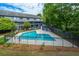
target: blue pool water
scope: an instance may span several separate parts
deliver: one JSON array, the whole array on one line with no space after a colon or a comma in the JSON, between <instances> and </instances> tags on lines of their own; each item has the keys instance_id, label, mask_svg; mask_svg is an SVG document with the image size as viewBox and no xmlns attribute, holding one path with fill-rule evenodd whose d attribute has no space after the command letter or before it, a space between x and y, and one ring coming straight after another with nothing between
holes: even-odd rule
<instances>
[{"instance_id":1,"label":"blue pool water","mask_svg":"<svg viewBox=\"0 0 79 59\"><path fill-rule=\"evenodd\" d=\"M21 39L24 40L48 40L49 41L56 40L48 34L37 34L36 31L30 31L32 32L27 32L23 33L20 37L20 41Z\"/></svg>"}]
</instances>

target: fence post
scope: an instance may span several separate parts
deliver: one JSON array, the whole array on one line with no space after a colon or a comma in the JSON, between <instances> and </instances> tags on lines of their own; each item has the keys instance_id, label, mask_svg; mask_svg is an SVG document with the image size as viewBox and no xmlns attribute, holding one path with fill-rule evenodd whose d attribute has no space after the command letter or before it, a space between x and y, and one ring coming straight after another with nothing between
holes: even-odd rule
<instances>
[{"instance_id":1,"label":"fence post","mask_svg":"<svg viewBox=\"0 0 79 59\"><path fill-rule=\"evenodd\" d=\"M35 40L35 44L36 46L37 39ZM38 38L40 37L35 37Z\"/></svg>"},{"instance_id":2,"label":"fence post","mask_svg":"<svg viewBox=\"0 0 79 59\"><path fill-rule=\"evenodd\" d=\"M16 42L18 39L17 35L15 38L15 45L16 43Z\"/></svg>"},{"instance_id":3,"label":"fence post","mask_svg":"<svg viewBox=\"0 0 79 59\"><path fill-rule=\"evenodd\" d=\"M62 49L64 46L64 40L62 38Z\"/></svg>"},{"instance_id":4,"label":"fence post","mask_svg":"<svg viewBox=\"0 0 79 59\"><path fill-rule=\"evenodd\" d=\"M27 46L28 44L28 38L27 40Z\"/></svg>"},{"instance_id":5,"label":"fence post","mask_svg":"<svg viewBox=\"0 0 79 59\"><path fill-rule=\"evenodd\" d=\"M19 37L19 45L20 43L20 35Z\"/></svg>"},{"instance_id":6,"label":"fence post","mask_svg":"<svg viewBox=\"0 0 79 59\"><path fill-rule=\"evenodd\" d=\"M72 49L74 46L74 40L72 36L73 35L70 35L70 39L72 42Z\"/></svg>"},{"instance_id":7,"label":"fence post","mask_svg":"<svg viewBox=\"0 0 79 59\"><path fill-rule=\"evenodd\" d=\"M13 43L13 39L14 41L15 37L12 37L12 45Z\"/></svg>"},{"instance_id":8,"label":"fence post","mask_svg":"<svg viewBox=\"0 0 79 59\"><path fill-rule=\"evenodd\" d=\"M75 39L73 39L73 49L75 44Z\"/></svg>"},{"instance_id":9,"label":"fence post","mask_svg":"<svg viewBox=\"0 0 79 59\"><path fill-rule=\"evenodd\" d=\"M53 41L53 48L54 46L54 39Z\"/></svg>"}]
</instances>

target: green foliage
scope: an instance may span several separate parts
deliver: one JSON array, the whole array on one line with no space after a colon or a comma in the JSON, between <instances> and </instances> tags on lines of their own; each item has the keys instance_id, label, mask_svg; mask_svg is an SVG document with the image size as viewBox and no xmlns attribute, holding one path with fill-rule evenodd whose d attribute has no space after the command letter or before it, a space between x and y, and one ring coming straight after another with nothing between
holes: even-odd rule
<instances>
[{"instance_id":1,"label":"green foliage","mask_svg":"<svg viewBox=\"0 0 79 59\"><path fill-rule=\"evenodd\" d=\"M4 44L7 40L3 37L0 37L0 44Z\"/></svg>"},{"instance_id":2,"label":"green foliage","mask_svg":"<svg viewBox=\"0 0 79 59\"><path fill-rule=\"evenodd\" d=\"M62 30L63 31L67 31L75 33L77 33L75 32L79 33L79 4L69 3L62 4L64 3L59 4L61 3L57 4L46 3L44 6L43 11L43 19L44 21L47 25L52 27L53 26Z\"/></svg>"},{"instance_id":3,"label":"green foliage","mask_svg":"<svg viewBox=\"0 0 79 59\"><path fill-rule=\"evenodd\" d=\"M14 30L15 28L16 23L15 25L15 23L10 20L12 19L6 18L2 18L4 17L0 18L0 30Z\"/></svg>"},{"instance_id":4,"label":"green foliage","mask_svg":"<svg viewBox=\"0 0 79 59\"><path fill-rule=\"evenodd\" d=\"M5 47L9 47L13 44L11 43L5 43L4 45Z\"/></svg>"},{"instance_id":5,"label":"green foliage","mask_svg":"<svg viewBox=\"0 0 79 59\"><path fill-rule=\"evenodd\" d=\"M26 30L27 29L31 27L31 26L30 22L24 22L24 26Z\"/></svg>"},{"instance_id":6,"label":"green foliage","mask_svg":"<svg viewBox=\"0 0 79 59\"><path fill-rule=\"evenodd\" d=\"M41 17L41 14L38 14L36 15Z\"/></svg>"}]
</instances>

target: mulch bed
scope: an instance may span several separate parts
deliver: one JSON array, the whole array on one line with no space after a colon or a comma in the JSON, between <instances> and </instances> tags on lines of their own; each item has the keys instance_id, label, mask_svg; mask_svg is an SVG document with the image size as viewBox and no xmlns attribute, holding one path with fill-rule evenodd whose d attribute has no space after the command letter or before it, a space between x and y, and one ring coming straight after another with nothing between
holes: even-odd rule
<instances>
[{"instance_id":1,"label":"mulch bed","mask_svg":"<svg viewBox=\"0 0 79 59\"><path fill-rule=\"evenodd\" d=\"M0 30L0 34L2 34L7 33L12 31L10 30Z\"/></svg>"},{"instance_id":2,"label":"mulch bed","mask_svg":"<svg viewBox=\"0 0 79 59\"><path fill-rule=\"evenodd\" d=\"M58 47L59 46L55 47L51 46L46 46L34 45L27 45L17 44L13 44L9 46L4 45L0 45L0 49L7 49L20 51L30 51L35 50L40 51L44 50L42 51L66 51L79 52L79 48L75 48L67 47L60 47L62 46Z\"/></svg>"}]
</instances>

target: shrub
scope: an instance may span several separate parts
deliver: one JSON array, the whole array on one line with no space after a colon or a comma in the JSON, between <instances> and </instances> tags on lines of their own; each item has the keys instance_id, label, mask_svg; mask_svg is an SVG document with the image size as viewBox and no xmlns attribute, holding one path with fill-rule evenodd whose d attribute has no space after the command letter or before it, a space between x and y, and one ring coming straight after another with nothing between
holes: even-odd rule
<instances>
[{"instance_id":1,"label":"shrub","mask_svg":"<svg viewBox=\"0 0 79 59\"><path fill-rule=\"evenodd\" d=\"M31 27L31 26L30 22L24 22L24 28L27 29Z\"/></svg>"},{"instance_id":2,"label":"shrub","mask_svg":"<svg viewBox=\"0 0 79 59\"><path fill-rule=\"evenodd\" d=\"M0 44L4 44L7 40L3 37L1 37L0 40Z\"/></svg>"},{"instance_id":3,"label":"shrub","mask_svg":"<svg viewBox=\"0 0 79 59\"><path fill-rule=\"evenodd\" d=\"M1 17L0 20L0 30L15 30L16 27L14 26L17 25L13 22L12 22L10 18L5 18Z\"/></svg>"}]
</instances>

